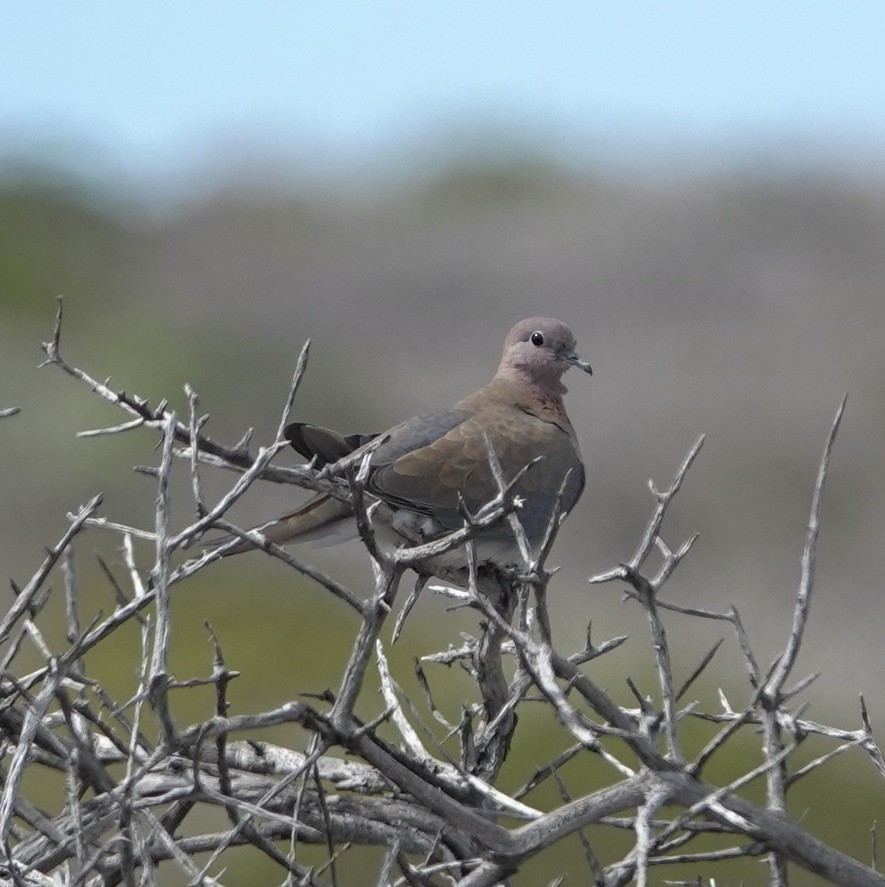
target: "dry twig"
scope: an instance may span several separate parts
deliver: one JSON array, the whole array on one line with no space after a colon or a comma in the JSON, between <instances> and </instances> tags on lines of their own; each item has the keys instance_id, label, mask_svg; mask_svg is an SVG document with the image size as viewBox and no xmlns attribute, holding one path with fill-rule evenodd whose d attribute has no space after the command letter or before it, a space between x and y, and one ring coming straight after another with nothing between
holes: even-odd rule
<instances>
[{"instance_id":1,"label":"dry twig","mask_svg":"<svg viewBox=\"0 0 885 887\"><path fill-rule=\"evenodd\" d=\"M61 303L55 329L44 349L50 362L128 415L126 422L86 434L116 434L144 428L161 433L154 526L132 527L98 514L100 496L82 508L1 620L0 735L6 760L0 797L0 866L9 884L48 884L55 875L76 884L161 883L162 866L175 865L192 884L218 884L229 848L248 844L278 866L287 885L340 885L340 857L356 845L384 846L379 869L362 883L496 885L569 834L579 832L592 879L597 886L649 882L651 867L687 862L712 867L727 860L771 854L770 884L785 883L788 861L844 885L885 885L882 875L812 836L786 814L787 793L796 780L813 778L832 758L861 747L884 777L885 764L862 699L861 726L851 731L813 722L787 705L809 689L812 677L788 688L811 605L822 488L844 401L832 426L818 473L792 626L783 651L766 675L760 668L736 608L720 613L670 603L660 594L697 537L672 550L661 536L666 515L704 441L693 445L667 491L656 490L653 514L630 560L590 580L623 583L646 612L658 678L658 700L637 694L638 708L628 709L597 683L587 665L623 644L625 637L592 644L569 655L559 651L547 616L546 591L554 571L545 567L560 520L556 509L539 552L529 551L509 481L488 448L499 494L458 530L421 545L387 551L374 538L374 503L365 488L372 454L321 471L272 465L307 362L308 345L301 352L274 441L250 456L251 434L231 448L207 438L196 392L186 387L190 418L182 423L171 409L110 388L61 358ZM287 701L261 712L230 713L226 687L232 678L214 633L212 676L176 679L169 672L170 640L176 629L171 595L223 556L224 547L184 561L186 547L211 527L247 539L342 602L360 620L336 690L312 700ZM327 492L351 502L370 561L373 585L359 595L264 538L227 522L228 508L262 478ZM391 628L395 640L426 579L425 561L461 546L470 566L460 588L443 587L444 593L481 614L477 633L421 658L428 668L464 667L474 680L477 695L452 712L434 701L435 674L418 665L418 681L434 725L420 715L382 641L406 569L415 568L419 580ZM727 621L746 666L749 690L744 706L706 712L683 697L710 674L719 640L688 675L677 677L669 651L665 618ZM119 537L131 590L127 593L103 561L102 570L112 586L114 610L81 626L82 592L72 542L93 528ZM141 648L128 667L141 675L133 699L118 701L87 677L93 652L127 624L136 624ZM512 743L519 742L518 715L524 706L540 704L549 712L550 756L526 773L523 789L507 794L496 783ZM478 570L471 540L496 521L508 521L526 561L519 571L507 576ZM729 753L737 737L762 725L763 762L726 785L712 786L700 780L710 761ZM61 773L68 791L57 811L39 811L22 789L28 768ZM193 724L175 724L169 695L209 683L217 690L214 712ZM54 650L42 625L51 575L62 564L68 639ZM177 458L185 460L190 476L194 520L175 528L169 493ZM572 797L563 768L594 767L601 758L614 779L599 790ZM254 741L256 731L282 724L297 725L310 736L305 751ZM685 761L683 724L688 717L722 726L693 761ZM229 830L185 835L194 811L208 806L227 812ZM812 732L832 742L831 749L789 773L795 744ZM238 478L218 503L205 502L202 470L233 470ZM634 833L631 852L613 860L591 825ZM732 845L715 851L683 852L683 846L705 832L728 835ZM561 800L544 810L527 799L552 776ZM298 860L303 842L325 847L326 863L317 870ZM750 804L741 793L756 778L768 781L767 807ZM20 667L22 647L30 644L46 661L35 671ZM140 562L133 539L151 541L152 561ZM656 576L644 572L655 550L664 558ZM382 700L367 691L378 669Z\"/></svg>"}]
</instances>

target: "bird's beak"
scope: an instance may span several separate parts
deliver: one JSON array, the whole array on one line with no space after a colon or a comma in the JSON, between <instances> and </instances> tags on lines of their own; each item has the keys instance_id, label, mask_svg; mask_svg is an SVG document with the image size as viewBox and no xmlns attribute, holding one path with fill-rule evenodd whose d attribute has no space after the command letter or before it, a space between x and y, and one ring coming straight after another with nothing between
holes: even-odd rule
<instances>
[{"instance_id":1,"label":"bird's beak","mask_svg":"<svg viewBox=\"0 0 885 887\"><path fill-rule=\"evenodd\" d=\"M592 366L586 361L576 352L568 350L564 350L557 353L557 358L560 360L577 367L592 376Z\"/></svg>"}]
</instances>

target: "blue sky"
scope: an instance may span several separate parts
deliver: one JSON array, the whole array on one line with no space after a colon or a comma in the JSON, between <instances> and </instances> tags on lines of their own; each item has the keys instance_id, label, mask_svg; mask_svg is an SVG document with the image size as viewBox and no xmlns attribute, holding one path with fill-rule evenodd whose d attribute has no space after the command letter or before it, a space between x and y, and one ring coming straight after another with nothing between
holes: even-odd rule
<instances>
[{"instance_id":1,"label":"blue sky","mask_svg":"<svg viewBox=\"0 0 885 887\"><path fill-rule=\"evenodd\" d=\"M392 155L403 145L479 131L543 147L555 156L574 159L600 157L640 164L694 155L727 158L758 146L822 157L843 152L885 156L885 2L671 0L667 2L543 3L394 0L390 2L174 2L34 2L4 3L0 21L0 154L61 142L72 160L136 175L162 175L210 156L218 145L261 145L302 157L306 163L332 168Z\"/></svg>"}]
</instances>

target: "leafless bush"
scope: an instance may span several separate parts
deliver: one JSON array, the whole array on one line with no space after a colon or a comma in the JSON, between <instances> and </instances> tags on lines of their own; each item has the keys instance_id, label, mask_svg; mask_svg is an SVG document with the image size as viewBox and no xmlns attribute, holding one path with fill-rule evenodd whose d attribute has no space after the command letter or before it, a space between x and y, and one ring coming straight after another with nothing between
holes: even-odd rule
<instances>
[{"instance_id":1,"label":"leafless bush","mask_svg":"<svg viewBox=\"0 0 885 887\"><path fill-rule=\"evenodd\" d=\"M577 831L582 837L588 871L581 882L601 885L648 884L652 867L691 862L715 877L717 861L767 856L769 884L787 884L788 862L842 885L885 885L876 870L819 841L785 814L787 791L837 755L859 747L885 777L885 762L873 738L863 699L858 729L841 729L806 720L797 701L813 678L793 678L813 590L821 490L845 403L841 404L826 442L814 491L793 621L782 651L767 668L759 664L735 607L720 613L665 602L661 592L695 539L672 551L660 535L664 518L704 440L697 440L666 491L651 486L655 510L635 551L624 563L590 581L620 583L647 615L659 686L656 702L634 689L636 707L624 707L595 681L590 663L619 646L625 638L593 643L567 656L554 645L547 612L548 556L559 521L554 519L539 558L527 557L521 575L489 578L472 567L459 587L434 587L481 614L479 635L424 657L418 671L435 728L424 723L417 703L404 695L385 655L424 585L420 578L401 608L394 606L404 572L445 548L470 544L476 527L468 526L444 539L389 555L374 545L370 504L362 494L366 463L317 470L272 465L308 354L304 346L276 440L253 456L247 440L227 448L203 435L196 394L189 390L189 418L110 388L63 360L59 348L61 309L53 339L44 345L49 362L129 414L126 423L93 434L148 428L161 433L155 526L145 530L98 516L99 496L82 508L0 621L2 656L0 723L4 756L0 827L4 884L159 884L161 862L179 867L190 884L220 884L227 849L248 843L278 864L284 885L339 884L336 862L353 845L385 847L382 864L363 883L425 885L506 883L525 863ZM326 698L290 701L272 710L229 715L226 689L236 674L227 668L217 639L211 676L175 682L168 671L171 593L225 554L224 544L175 565L176 555L216 527L248 539L331 594L358 616L359 625L336 692ZM350 498L372 563L371 591L359 595L288 552L224 521L228 508L259 477ZM711 665L718 643L683 680L674 675L663 613L674 617L725 622L741 652L749 685L745 700L735 705L720 694L721 709L703 712L687 695ZM128 574L125 582L106 570L118 600L113 612L82 626L72 539L94 528L119 534ZM517 730L517 711L532 692L572 742L566 752L540 764L521 790L507 794L495 785ZM89 676L89 658L116 630L137 622L141 640L140 689L132 700L115 700ZM433 702L431 666L460 663L475 681L480 701L453 718ZM761 737L762 764L723 786L704 781L711 765L746 732ZM216 689L215 715L189 726L177 724L168 704L171 689L208 684ZM174 458L188 459L197 518L181 530L171 526L168 492ZM53 650L40 628L41 614L52 595L47 579L57 564L62 573L68 622L66 645ZM25 773L38 767L57 771L67 779L67 802L51 813L40 810L25 791ZM605 788L572 799L559 772L566 761L604 769L611 777ZM583 830L593 823L632 834L632 847L621 859L604 860ZM311 739L298 751L249 739L257 729L285 723L300 725ZM227 495L213 505L204 501L200 474L208 466L239 473ZM219 833L186 833L182 825L205 804L225 810L230 827ZM718 724L714 738L693 758L684 753L681 727L688 718ZM368 724L354 714L368 672L380 675L383 704ZM797 745L810 733L832 741L831 751L800 767L792 766ZM483 519L510 521L519 539L518 508L502 479L500 494ZM527 799L545 781L556 782L563 801L552 809L537 809ZM310 868L298 859L302 843L327 847L328 863ZM742 788L756 778L765 782L764 807L743 798ZM692 841L714 833L724 840L719 850L691 852ZM36 647L46 664L30 672L20 664L24 647ZM137 563L134 539L154 543L153 563ZM460 739L458 760L445 751L450 738ZM663 562L654 576L649 566L653 554Z\"/></svg>"}]
</instances>

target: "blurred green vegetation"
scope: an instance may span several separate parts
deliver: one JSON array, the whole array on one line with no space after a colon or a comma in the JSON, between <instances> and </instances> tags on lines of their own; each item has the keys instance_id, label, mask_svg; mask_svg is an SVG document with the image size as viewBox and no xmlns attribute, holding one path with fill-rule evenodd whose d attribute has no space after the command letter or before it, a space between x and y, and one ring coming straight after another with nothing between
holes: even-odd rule
<instances>
[{"instance_id":1,"label":"blurred green vegetation","mask_svg":"<svg viewBox=\"0 0 885 887\"><path fill-rule=\"evenodd\" d=\"M583 575L626 556L648 509L642 478L666 479L696 429L716 431L715 449L675 514L673 536L704 523L706 547L679 578L683 603L739 601L768 652L785 633L813 470L834 393L851 386L860 431L837 448L836 478L818 601L823 628L809 640L838 680L814 706L817 719L853 717L856 666L838 663L831 646L853 646L879 676L883 655L870 638L881 629L874 548L883 464L882 251L874 249L885 215L883 195L845 186L735 184L605 188L538 163L446 169L436 180L365 203L234 188L157 214L111 203L57 178L8 184L0 190L0 407L22 406L23 414L0 424L1 551L9 575L22 582L67 524L63 513L103 489L107 515L150 526L154 483L129 469L156 461L157 434L148 431L84 441L73 434L127 418L51 368L36 372L39 340L50 337L57 293L66 294L62 353L100 379L185 410L182 384L193 383L213 417L208 432L232 443L251 424L262 442L273 433L298 351L308 335L314 338L311 366L296 406L297 415L353 431L380 429L418 410L441 405L483 380L495 361L482 342L533 310L562 315L594 340L589 355L602 381L592 396L598 422L581 413L590 395L571 395L580 437L592 445L588 494L594 509L571 518L557 555L568 568L553 589L560 636L570 645L592 614L597 635L634 632L628 647L592 667L594 677L629 704L625 674L651 693L655 684L640 620L611 595L584 596ZM351 612L276 564L254 555L214 568L174 592L172 668L180 679L211 673L210 622L238 679L229 687L232 713L262 710L337 684L356 627ZM883 814L883 793L861 751L841 757L791 791L791 813L813 833L859 859L869 859L869 825ZM421 707L411 661L475 628L474 618L425 598L390 656L396 674ZM501 787L513 789L570 743L542 706L526 705ZM129 699L137 688L140 638L131 624L88 657L88 672L118 699ZM111 590L92 559L93 546L124 576L115 538L92 531L77 543L83 623L114 606ZM527 868L514 882L532 886L564 872L567 884L587 883L580 842L574 836ZM280 871L249 851L234 851L229 859L229 883L278 884ZM438 705L456 721L470 682L455 668L429 672ZM718 785L758 762L759 737L748 734L707 773ZM587 757L563 767L562 779L572 797L597 788L611 777L602 763ZM239 507L236 518L251 524L289 506L293 491L266 486ZM183 725L210 715L214 691L204 687L174 693L174 714ZM380 862L378 850L345 855L339 870L342 884L362 884ZM60 577L52 577L56 596L39 624L53 644L64 647ZM703 868L720 883L760 882L758 862ZM597 826L587 834L604 862L625 849L628 838ZM740 661L727 655L715 678L738 702L744 694ZM702 645L692 630L676 628L682 675L695 666ZM34 798L52 813L65 801L61 783L44 778ZM189 489L184 468L173 486L177 520L190 518ZM351 552L330 561L358 584L366 581L362 560ZM708 724L684 723L686 749L697 750L711 733ZM279 727L261 737L297 748L305 741L298 729ZM527 799L541 807L558 802L557 788L549 783ZM822 740L807 738L793 766L829 748ZM207 477L209 495L219 495L230 478ZM377 715L381 699L368 692L363 717ZM686 865L666 877L696 878L703 870ZM704 686L703 704L716 707L715 686ZM226 827L219 812L198 823ZM305 859L324 860L322 850L305 848ZM29 648L24 659L36 668L41 658Z\"/></svg>"},{"instance_id":2,"label":"blurred green vegetation","mask_svg":"<svg viewBox=\"0 0 885 887\"><path fill-rule=\"evenodd\" d=\"M107 303L114 294L114 279L117 271L125 266L129 258L132 241L125 227L89 204L74 188L50 188L34 183L0 190L0 279L3 283L0 293L0 304L5 322L45 322L45 297L62 291L74 298L87 300L97 307Z\"/></svg>"}]
</instances>

